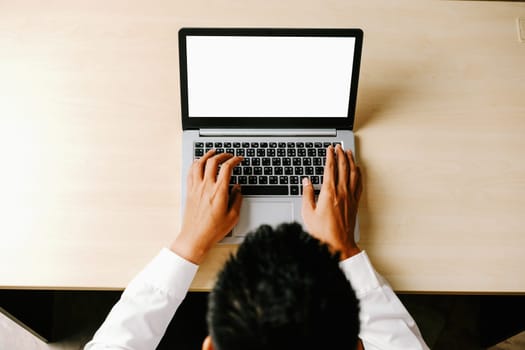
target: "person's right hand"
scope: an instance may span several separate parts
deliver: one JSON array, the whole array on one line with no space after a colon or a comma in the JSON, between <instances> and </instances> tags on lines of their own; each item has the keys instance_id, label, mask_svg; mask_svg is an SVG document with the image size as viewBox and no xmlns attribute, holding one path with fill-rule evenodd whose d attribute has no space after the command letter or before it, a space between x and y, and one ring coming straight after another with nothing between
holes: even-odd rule
<instances>
[{"instance_id":1,"label":"person's right hand","mask_svg":"<svg viewBox=\"0 0 525 350\"><path fill-rule=\"evenodd\" d=\"M356 166L351 150L344 151L339 144L335 149L331 146L328 147L323 182L317 203L314 196L314 189L308 178L303 178L303 198L302 215L306 229L311 235L328 244L332 250L340 252L342 260L361 252L354 240L354 234L359 200L362 192L362 185L360 169Z\"/></svg>"}]
</instances>

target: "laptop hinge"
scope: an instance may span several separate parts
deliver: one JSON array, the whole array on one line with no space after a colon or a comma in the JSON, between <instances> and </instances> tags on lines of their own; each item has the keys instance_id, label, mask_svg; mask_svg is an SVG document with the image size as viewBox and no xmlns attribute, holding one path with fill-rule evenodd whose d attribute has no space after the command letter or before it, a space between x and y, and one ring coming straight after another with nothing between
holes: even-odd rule
<instances>
[{"instance_id":1,"label":"laptop hinge","mask_svg":"<svg viewBox=\"0 0 525 350\"><path fill-rule=\"evenodd\" d=\"M336 129L199 129L199 136L210 136L214 137L223 136L234 136L238 137L247 136L319 136L337 136L337 133Z\"/></svg>"}]
</instances>

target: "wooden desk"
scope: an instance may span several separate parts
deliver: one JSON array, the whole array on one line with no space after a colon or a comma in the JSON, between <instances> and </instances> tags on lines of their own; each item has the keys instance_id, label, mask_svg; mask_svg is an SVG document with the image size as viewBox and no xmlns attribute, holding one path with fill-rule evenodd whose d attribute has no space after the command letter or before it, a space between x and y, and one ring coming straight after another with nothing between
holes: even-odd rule
<instances>
[{"instance_id":1,"label":"wooden desk","mask_svg":"<svg viewBox=\"0 0 525 350\"><path fill-rule=\"evenodd\" d=\"M525 158L525 43L518 42L516 18L525 16L525 3L433 1L386 1L314 0L180 1L108 1L72 2L4 1L0 6L0 280L1 288L121 289L163 246L169 244L179 229L180 157L180 119L177 30L184 26L363 27L365 35L356 124L358 156L364 171L366 188L360 213L362 244L377 267L398 291L525 293ZM233 247L218 247L211 252L191 287L196 291L211 288L215 273Z\"/></svg>"}]
</instances>

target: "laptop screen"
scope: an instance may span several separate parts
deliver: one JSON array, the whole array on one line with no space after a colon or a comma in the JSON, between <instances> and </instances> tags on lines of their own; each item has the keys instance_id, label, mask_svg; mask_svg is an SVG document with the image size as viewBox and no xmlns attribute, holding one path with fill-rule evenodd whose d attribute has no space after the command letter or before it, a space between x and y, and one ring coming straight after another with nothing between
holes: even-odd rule
<instances>
[{"instance_id":1,"label":"laptop screen","mask_svg":"<svg viewBox=\"0 0 525 350\"><path fill-rule=\"evenodd\" d=\"M330 127L337 126L351 129L353 124L362 41L362 31L358 29L334 29L194 28L182 28L179 33L179 48L181 83L181 99L183 128L216 127L298 127L298 121L302 121L300 127Z\"/></svg>"},{"instance_id":2,"label":"laptop screen","mask_svg":"<svg viewBox=\"0 0 525 350\"><path fill-rule=\"evenodd\" d=\"M273 37L251 36L188 36L186 40L187 61L188 107L189 117L335 117L342 118L347 117L351 83L355 38L349 37Z\"/></svg>"}]
</instances>

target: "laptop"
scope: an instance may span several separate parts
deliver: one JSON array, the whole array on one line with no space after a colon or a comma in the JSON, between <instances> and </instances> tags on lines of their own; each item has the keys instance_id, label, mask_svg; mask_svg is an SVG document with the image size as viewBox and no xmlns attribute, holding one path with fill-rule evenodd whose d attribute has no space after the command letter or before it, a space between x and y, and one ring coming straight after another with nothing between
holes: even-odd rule
<instances>
[{"instance_id":1,"label":"laptop","mask_svg":"<svg viewBox=\"0 0 525 350\"><path fill-rule=\"evenodd\" d=\"M248 233L264 223L274 226L283 222L302 222L301 211L302 177L309 176L317 192L321 187L327 145L340 143L345 149L355 150L353 130L363 33L360 29L222 28L182 28L179 32L179 46L181 114L183 132L182 169L182 211L186 197L186 177L192 162L210 149L244 156L244 162L234 169L230 185L240 184L243 197L239 223L220 243L239 244ZM356 226L356 241L360 235Z\"/></svg>"}]
</instances>

